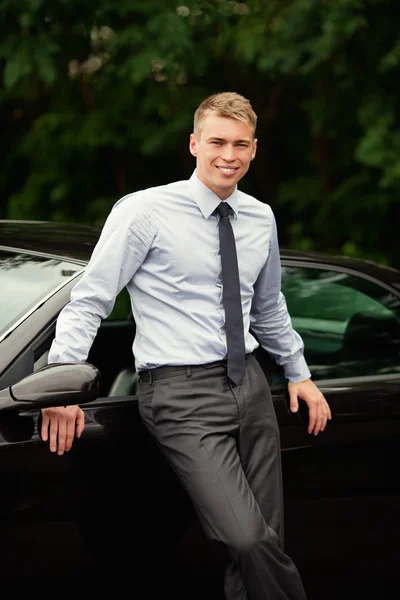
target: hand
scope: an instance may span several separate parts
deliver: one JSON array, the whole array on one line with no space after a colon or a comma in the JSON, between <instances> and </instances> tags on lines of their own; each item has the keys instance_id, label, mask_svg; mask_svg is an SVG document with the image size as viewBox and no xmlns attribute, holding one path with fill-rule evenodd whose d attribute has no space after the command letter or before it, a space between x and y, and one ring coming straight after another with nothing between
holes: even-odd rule
<instances>
[{"instance_id":1,"label":"hand","mask_svg":"<svg viewBox=\"0 0 400 600\"><path fill-rule=\"evenodd\" d=\"M312 433L316 436L319 432L324 431L328 420L332 418L330 409L326 399L311 379L301 382L289 383L288 388L290 399L290 409L293 413L298 411L298 397L306 402L309 410L309 419L308 434Z\"/></svg>"},{"instance_id":2,"label":"hand","mask_svg":"<svg viewBox=\"0 0 400 600\"><path fill-rule=\"evenodd\" d=\"M84 429L84 422L85 418L84 413L78 405L63 407L55 407L42 409L42 417L41 436L44 442L49 439L50 451L61 455L70 450L75 436L79 439Z\"/></svg>"}]
</instances>

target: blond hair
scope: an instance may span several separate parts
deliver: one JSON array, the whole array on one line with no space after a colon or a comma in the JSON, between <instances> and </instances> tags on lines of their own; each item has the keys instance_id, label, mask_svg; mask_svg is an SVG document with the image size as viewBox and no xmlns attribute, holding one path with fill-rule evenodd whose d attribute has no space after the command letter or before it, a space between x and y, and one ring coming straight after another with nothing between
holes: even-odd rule
<instances>
[{"instance_id":1,"label":"blond hair","mask_svg":"<svg viewBox=\"0 0 400 600\"><path fill-rule=\"evenodd\" d=\"M249 100L237 93L231 92L224 92L209 96L198 107L194 115L194 132L196 136L200 137L201 131L200 123L204 117L211 113L216 113L218 116L236 119L251 125L254 136L257 122L257 117L251 105Z\"/></svg>"}]
</instances>

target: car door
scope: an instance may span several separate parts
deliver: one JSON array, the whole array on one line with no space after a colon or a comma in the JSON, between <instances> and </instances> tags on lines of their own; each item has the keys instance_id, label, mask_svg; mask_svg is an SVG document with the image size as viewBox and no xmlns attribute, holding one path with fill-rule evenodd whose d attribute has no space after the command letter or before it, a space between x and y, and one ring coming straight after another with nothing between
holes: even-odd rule
<instances>
[{"instance_id":1,"label":"car door","mask_svg":"<svg viewBox=\"0 0 400 600\"><path fill-rule=\"evenodd\" d=\"M158 552L166 564L167 551L181 530L179 525L188 503L176 481L149 439L140 421L134 391L134 369L132 373L132 386L117 390L118 371L132 369L132 345L135 328L127 307L126 294L120 294L114 312L101 325L88 358L100 371L103 383L101 396L89 405L82 405L85 415L86 427L80 439L75 439L71 451L61 456L52 453L40 437L41 413L37 410L0 412L0 473L2 485L0 500L0 540L3 548L8 548L1 567L10 575L51 575L63 576L129 572L135 554L135 577L138 581ZM1 342L3 365L0 380L1 390L47 364L48 352L55 334L56 317L69 298L72 282L43 303ZM170 519L177 509L180 518ZM24 557L21 561L21 547Z\"/></svg>"},{"instance_id":2,"label":"car door","mask_svg":"<svg viewBox=\"0 0 400 600\"><path fill-rule=\"evenodd\" d=\"M305 345L305 355L315 382L330 404L333 417L324 432L315 437L306 432L308 417L305 403L301 401L299 414L292 416L288 410L289 399L280 369L269 370L277 412L280 416L287 530L287 547L302 567L311 589L314 568L327 569L327 565L335 565L336 572L342 568L345 574L348 563L361 572L368 568L373 575L369 585L378 585L380 572L387 575L398 556L396 535L392 524L397 521L400 487L396 469L388 468L389 455L399 450L400 428L400 303L398 293L387 285L364 274L335 266L285 261L282 272L282 290L285 295L294 327L302 337ZM261 353L260 360L270 367Z\"/></svg>"},{"instance_id":3,"label":"car door","mask_svg":"<svg viewBox=\"0 0 400 600\"><path fill-rule=\"evenodd\" d=\"M152 481L157 479L152 472L152 449L146 450L148 442L137 413L137 400L135 396L111 397L104 395L89 405L81 405L85 413L85 429L80 439L75 439L71 450L60 456L50 452L48 443L43 442L40 435L42 413L38 410L10 410L0 413L0 475L2 483L2 493L0 497L0 542L7 550L2 559L2 570L10 575L45 575L51 572L52 576L86 575L120 571L132 564L132 554L125 550L133 541L141 547L140 557L144 559L146 552L146 521L156 526L158 513L153 503L163 495L161 489L152 487ZM54 323L50 323L46 329L33 337L14 362L14 368L9 370L14 380L19 380L18 374L26 375L46 364L48 350L54 335ZM6 387L11 378L6 373L0 381L0 388ZM153 471L157 472L157 457ZM137 566L140 576L140 559ZM149 525L147 533L153 531Z\"/></svg>"}]
</instances>

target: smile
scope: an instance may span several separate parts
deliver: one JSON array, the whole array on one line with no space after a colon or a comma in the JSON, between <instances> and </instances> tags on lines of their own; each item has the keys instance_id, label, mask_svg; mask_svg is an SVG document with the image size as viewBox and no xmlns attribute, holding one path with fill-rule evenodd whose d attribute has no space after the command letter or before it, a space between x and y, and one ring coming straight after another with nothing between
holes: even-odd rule
<instances>
[{"instance_id":1,"label":"smile","mask_svg":"<svg viewBox=\"0 0 400 600\"><path fill-rule=\"evenodd\" d=\"M223 173L227 174L231 174L236 172L238 169L238 167L233 168L231 167L227 167L217 166L216 168Z\"/></svg>"}]
</instances>

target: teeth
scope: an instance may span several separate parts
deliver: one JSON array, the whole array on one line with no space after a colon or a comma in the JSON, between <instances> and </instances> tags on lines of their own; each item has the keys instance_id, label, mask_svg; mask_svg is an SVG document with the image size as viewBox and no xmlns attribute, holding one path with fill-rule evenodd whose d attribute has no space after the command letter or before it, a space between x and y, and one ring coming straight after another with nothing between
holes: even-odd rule
<instances>
[{"instance_id":1,"label":"teeth","mask_svg":"<svg viewBox=\"0 0 400 600\"><path fill-rule=\"evenodd\" d=\"M228 168L222 167L218 167L219 170L226 173L231 173L235 172L236 169L234 168Z\"/></svg>"}]
</instances>

